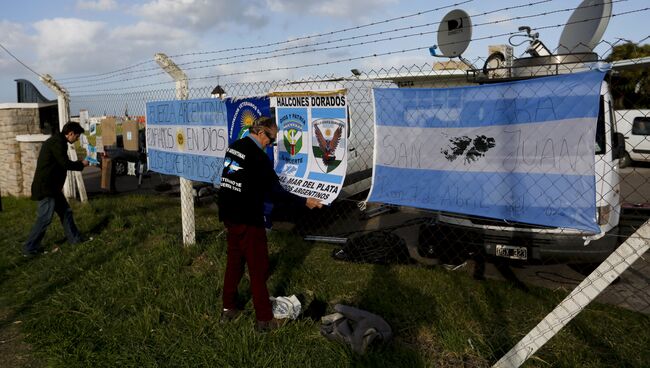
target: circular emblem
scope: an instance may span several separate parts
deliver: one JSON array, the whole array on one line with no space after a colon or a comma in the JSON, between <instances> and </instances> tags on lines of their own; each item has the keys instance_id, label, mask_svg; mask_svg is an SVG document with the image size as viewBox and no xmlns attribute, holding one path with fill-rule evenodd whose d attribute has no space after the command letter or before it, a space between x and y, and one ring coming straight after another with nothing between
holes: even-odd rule
<instances>
[{"instance_id":1,"label":"circular emblem","mask_svg":"<svg viewBox=\"0 0 650 368\"><path fill-rule=\"evenodd\" d=\"M178 129L176 133L176 138L177 146L179 150L184 150L184 146L185 140L184 134L182 129Z\"/></svg>"}]
</instances>

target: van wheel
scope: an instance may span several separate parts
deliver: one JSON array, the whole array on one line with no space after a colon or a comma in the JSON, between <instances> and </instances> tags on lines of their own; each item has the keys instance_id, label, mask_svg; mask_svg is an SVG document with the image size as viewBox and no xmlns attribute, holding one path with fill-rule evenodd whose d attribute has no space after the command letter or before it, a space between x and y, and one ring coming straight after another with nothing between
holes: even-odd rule
<instances>
[{"instance_id":1,"label":"van wheel","mask_svg":"<svg viewBox=\"0 0 650 368\"><path fill-rule=\"evenodd\" d=\"M625 168L631 165L632 161L628 152L626 150L623 156L620 160L619 163L619 167L621 168Z\"/></svg>"}]
</instances>

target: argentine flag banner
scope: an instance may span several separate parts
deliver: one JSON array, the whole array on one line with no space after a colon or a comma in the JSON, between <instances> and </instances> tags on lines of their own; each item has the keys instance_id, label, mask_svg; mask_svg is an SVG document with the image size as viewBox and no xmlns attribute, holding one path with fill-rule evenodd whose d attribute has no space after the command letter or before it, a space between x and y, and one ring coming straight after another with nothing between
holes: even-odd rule
<instances>
[{"instance_id":1,"label":"argentine flag banner","mask_svg":"<svg viewBox=\"0 0 650 368\"><path fill-rule=\"evenodd\" d=\"M372 185L368 201L415 207L533 224L572 228L596 233L600 231L596 219L595 158L596 129L599 110L599 99L604 73L597 71L579 73L488 85L454 88L418 89L374 89L375 123L374 163Z\"/></svg>"},{"instance_id":2,"label":"argentine flag banner","mask_svg":"<svg viewBox=\"0 0 650 368\"><path fill-rule=\"evenodd\" d=\"M227 114L225 104L220 99L211 98L207 99L158 101L147 102L146 106L147 120L146 135L148 164L149 170L164 174L177 176L196 181L219 184L228 142Z\"/></svg>"}]
</instances>

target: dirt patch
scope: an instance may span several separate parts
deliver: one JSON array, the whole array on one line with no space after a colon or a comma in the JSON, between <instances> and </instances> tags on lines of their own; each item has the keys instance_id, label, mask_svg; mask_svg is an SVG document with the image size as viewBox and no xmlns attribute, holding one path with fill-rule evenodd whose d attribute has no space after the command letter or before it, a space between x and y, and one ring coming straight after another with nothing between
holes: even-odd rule
<instances>
[{"instance_id":1,"label":"dirt patch","mask_svg":"<svg viewBox=\"0 0 650 368\"><path fill-rule=\"evenodd\" d=\"M22 368L33 367L41 367L31 356L31 347L24 340L25 336L22 331L22 321L14 319L10 310L6 309L0 309L0 367L11 368L18 367Z\"/></svg>"}]
</instances>

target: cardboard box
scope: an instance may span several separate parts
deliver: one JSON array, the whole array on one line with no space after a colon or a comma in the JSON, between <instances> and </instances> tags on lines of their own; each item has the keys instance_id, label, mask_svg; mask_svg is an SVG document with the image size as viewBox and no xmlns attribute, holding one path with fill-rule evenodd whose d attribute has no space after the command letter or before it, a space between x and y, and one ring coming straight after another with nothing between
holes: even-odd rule
<instances>
[{"instance_id":1,"label":"cardboard box","mask_svg":"<svg viewBox=\"0 0 650 368\"><path fill-rule=\"evenodd\" d=\"M123 139L124 149L131 151L139 151L139 126L137 122L133 121L126 121L122 123L123 133Z\"/></svg>"},{"instance_id":2,"label":"cardboard box","mask_svg":"<svg viewBox=\"0 0 650 368\"><path fill-rule=\"evenodd\" d=\"M104 146L112 146L116 145L116 122L114 118L107 118L102 120L101 125L102 138L102 142Z\"/></svg>"},{"instance_id":3,"label":"cardboard box","mask_svg":"<svg viewBox=\"0 0 650 368\"><path fill-rule=\"evenodd\" d=\"M111 181L112 169L112 163L110 158L104 158L106 157L102 158L101 178L100 185L101 189L107 190L111 190L111 184L110 186Z\"/></svg>"}]
</instances>

